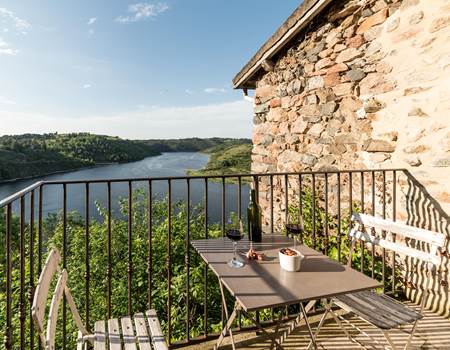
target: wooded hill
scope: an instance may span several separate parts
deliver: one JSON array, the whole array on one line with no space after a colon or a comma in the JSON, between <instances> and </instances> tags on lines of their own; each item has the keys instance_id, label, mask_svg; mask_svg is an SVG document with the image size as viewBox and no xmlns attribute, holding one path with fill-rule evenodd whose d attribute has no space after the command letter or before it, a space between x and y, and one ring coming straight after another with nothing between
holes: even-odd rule
<instances>
[{"instance_id":1,"label":"wooded hill","mask_svg":"<svg viewBox=\"0 0 450 350\"><path fill-rule=\"evenodd\" d=\"M165 152L190 152L201 151L222 144L243 144L251 142L246 139L226 139L218 138L202 139L198 138L163 140L126 140L116 137L83 133L60 134L54 133L45 135L31 134L4 136L0 136L0 181L4 180L45 175L55 172L76 169L109 163L121 163L138 161L150 156L155 156Z\"/></svg>"}]
</instances>

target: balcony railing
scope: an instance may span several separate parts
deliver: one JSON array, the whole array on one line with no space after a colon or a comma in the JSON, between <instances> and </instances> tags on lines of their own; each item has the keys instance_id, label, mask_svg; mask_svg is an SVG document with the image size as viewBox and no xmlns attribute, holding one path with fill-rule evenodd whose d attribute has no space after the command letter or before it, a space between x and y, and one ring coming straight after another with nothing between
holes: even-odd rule
<instances>
[{"instance_id":1,"label":"balcony railing","mask_svg":"<svg viewBox=\"0 0 450 350\"><path fill-rule=\"evenodd\" d=\"M4 337L4 349L35 349L40 345L32 327L30 307L35 285L50 245L56 245L62 253L63 264L68 270L72 287L84 320L90 329L96 320L154 308L158 311L168 340L172 348L203 341L215 336L223 319L223 312L217 282L190 247L190 239L224 235L230 218L245 220L249 185L254 187L264 212L264 222L267 233L281 231L289 217L302 216L305 223L305 241L313 247L333 256L336 260L345 261L348 247L346 237L350 213L354 210L396 219L397 212L399 176L410 177L405 169L384 169L380 170L364 170L208 176L60 181L41 181L1 201L0 207L4 212L4 220L0 220L0 226L4 239L0 264L2 281L0 307L0 331ZM395 292L398 283L395 257L380 256L374 251L366 251L361 247L357 267L384 282L386 289ZM60 349L71 348L72 330L64 303L61 325ZM275 310L257 316L271 322ZM239 318L237 331L246 329L246 319Z\"/></svg>"}]
</instances>

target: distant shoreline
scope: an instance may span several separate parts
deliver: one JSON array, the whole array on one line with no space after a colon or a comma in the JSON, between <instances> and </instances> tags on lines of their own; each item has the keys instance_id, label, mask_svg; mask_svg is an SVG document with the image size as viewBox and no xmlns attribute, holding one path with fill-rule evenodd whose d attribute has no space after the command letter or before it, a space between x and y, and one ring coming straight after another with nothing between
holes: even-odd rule
<instances>
[{"instance_id":1,"label":"distant shoreline","mask_svg":"<svg viewBox=\"0 0 450 350\"><path fill-rule=\"evenodd\" d=\"M132 163L133 162L120 163L116 162L112 162L110 163L104 163L93 165L80 167L76 168L61 170L51 172L37 175L30 176L4 180L0 180L0 185L5 184L17 182L26 180L37 179L43 177L60 174L68 173L76 171L90 169L97 168L110 165L124 164L128 163Z\"/></svg>"}]
</instances>

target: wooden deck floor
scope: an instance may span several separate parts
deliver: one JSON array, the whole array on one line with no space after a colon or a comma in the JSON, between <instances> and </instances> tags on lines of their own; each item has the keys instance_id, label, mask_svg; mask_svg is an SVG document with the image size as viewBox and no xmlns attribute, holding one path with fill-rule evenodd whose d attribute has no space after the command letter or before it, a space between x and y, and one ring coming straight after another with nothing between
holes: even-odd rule
<instances>
[{"instance_id":1,"label":"wooden deck floor","mask_svg":"<svg viewBox=\"0 0 450 350\"><path fill-rule=\"evenodd\" d=\"M357 339L366 345L363 347L357 343L352 343L337 326L332 319L327 320L317 340L319 349L348 350L373 349L390 349L380 331L354 316L348 315L346 319L361 329L374 339L371 339L361 334L355 329L348 325L346 325L351 334ZM450 319L438 315L428 311L424 311L425 318L420 321L410 348L423 350L430 349L450 350ZM254 332L237 336L237 349L248 350L253 350L268 349L270 346L270 341L261 337L256 336ZM284 349L305 349L309 341L306 337L307 333L306 328L301 326L286 338L283 344ZM393 341L398 347L402 349L408 336L406 332L396 330L391 333ZM214 342L203 344L185 348L188 349L212 349ZM230 345L224 345L219 349L231 349ZM406 303L412 307L417 309L416 305ZM405 327L408 331L411 327Z\"/></svg>"}]
</instances>

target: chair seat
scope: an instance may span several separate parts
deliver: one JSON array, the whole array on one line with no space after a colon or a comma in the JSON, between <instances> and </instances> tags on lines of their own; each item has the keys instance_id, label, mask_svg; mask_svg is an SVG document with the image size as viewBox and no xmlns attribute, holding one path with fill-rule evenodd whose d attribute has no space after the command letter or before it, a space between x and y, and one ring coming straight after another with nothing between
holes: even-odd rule
<instances>
[{"instance_id":1,"label":"chair seat","mask_svg":"<svg viewBox=\"0 0 450 350\"><path fill-rule=\"evenodd\" d=\"M334 299L335 304L347 311L351 311L368 322L384 330L395 328L402 325L410 324L423 317L420 313L385 295L376 293L372 291L363 291L339 296Z\"/></svg>"},{"instance_id":2,"label":"chair seat","mask_svg":"<svg viewBox=\"0 0 450 350\"><path fill-rule=\"evenodd\" d=\"M145 313L138 313L132 316L128 316L117 319L111 319L107 321L96 321L93 337L94 341L94 350L159 350L168 350L155 310L150 310Z\"/></svg>"}]
</instances>

